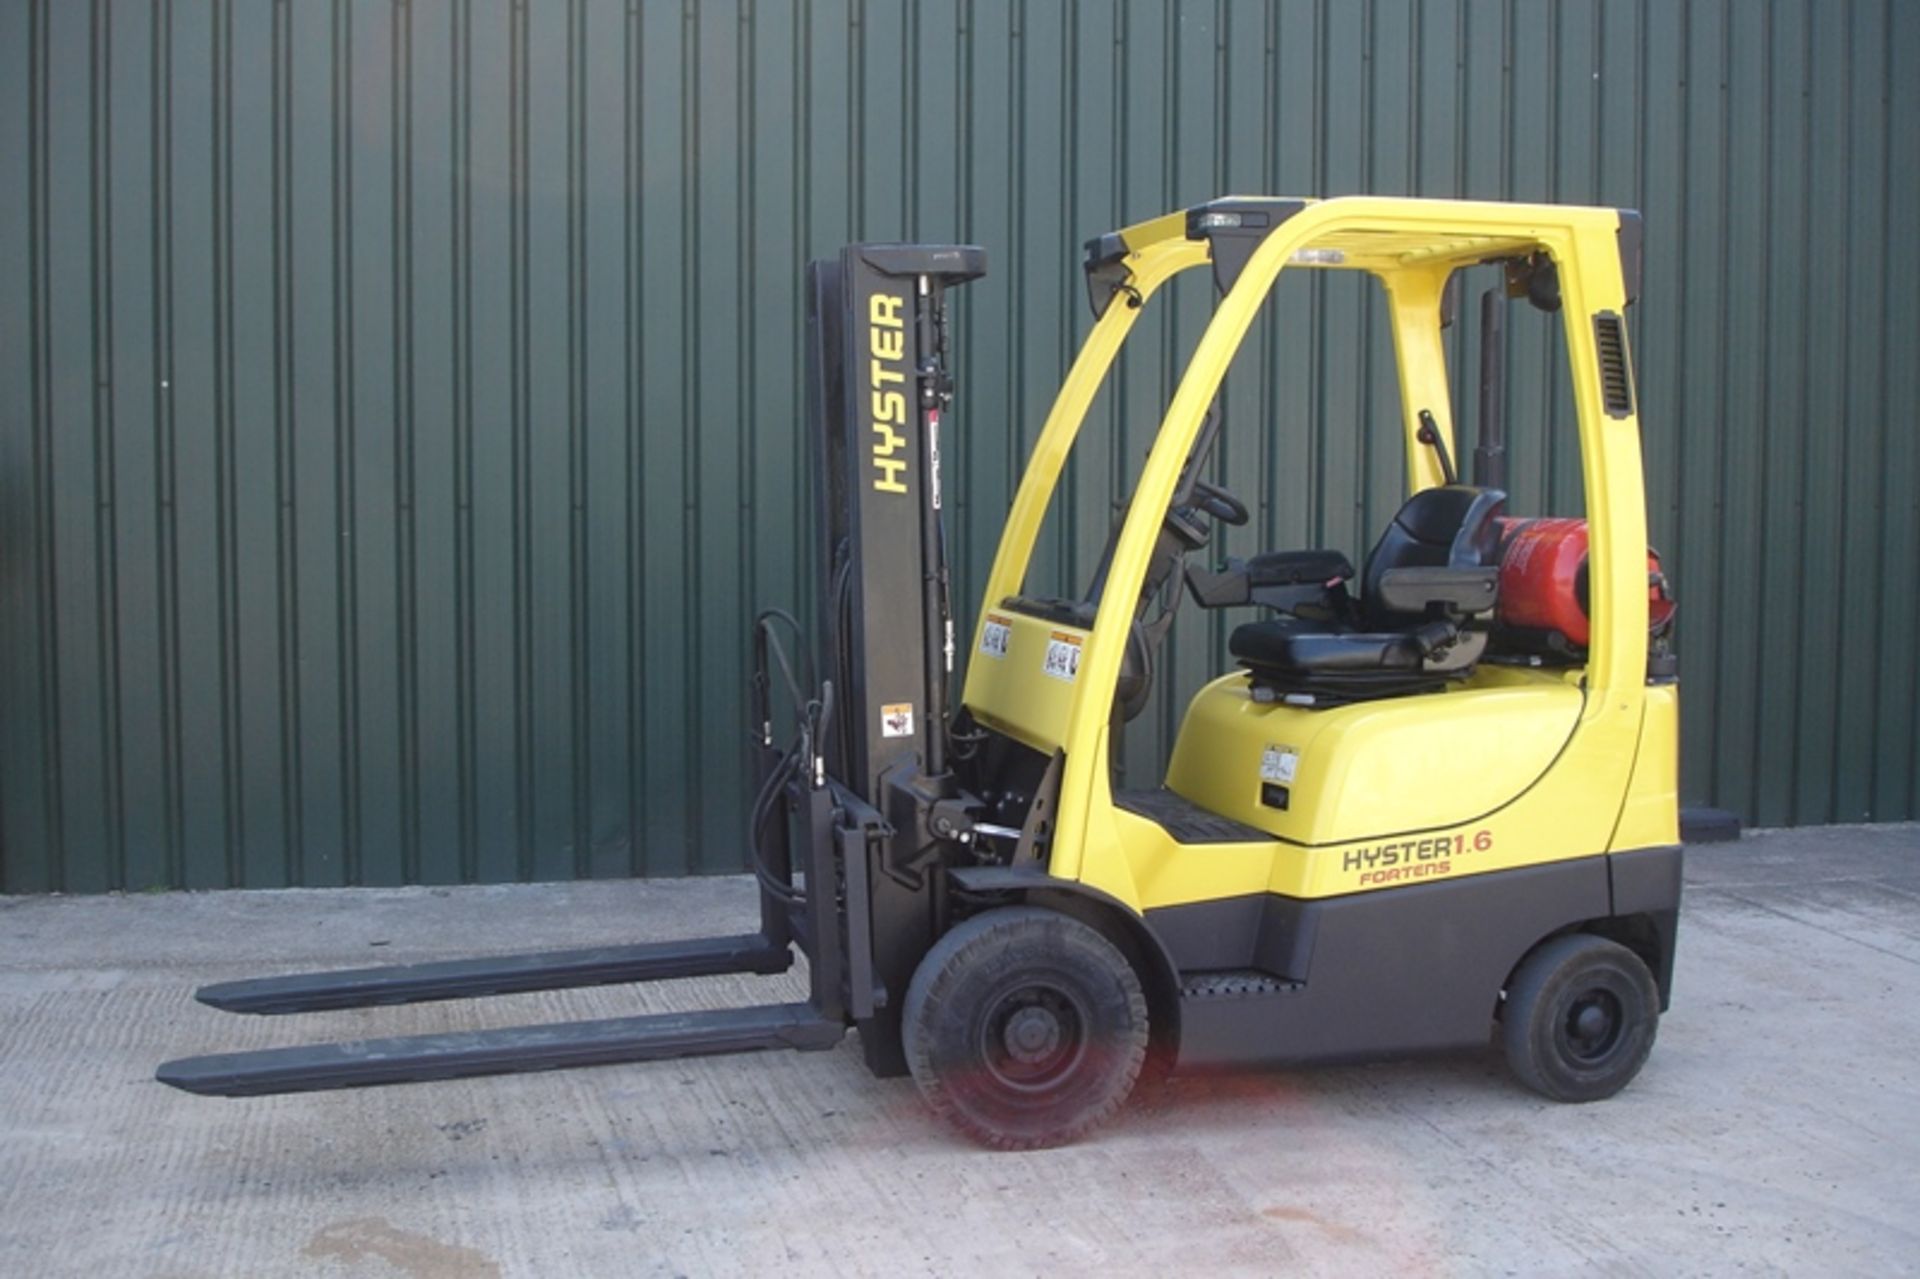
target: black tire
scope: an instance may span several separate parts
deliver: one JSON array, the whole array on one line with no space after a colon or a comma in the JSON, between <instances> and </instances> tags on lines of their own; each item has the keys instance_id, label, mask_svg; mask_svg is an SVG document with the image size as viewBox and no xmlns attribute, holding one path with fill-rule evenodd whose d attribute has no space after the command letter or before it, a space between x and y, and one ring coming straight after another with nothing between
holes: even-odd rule
<instances>
[{"instance_id":1,"label":"black tire","mask_svg":"<svg viewBox=\"0 0 1920 1279\"><path fill-rule=\"evenodd\" d=\"M1512 1071L1527 1086L1554 1100L1577 1103L1604 1099L1618 1093L1640 1072L1654 1044L1660 1009L1658 987L1644 962L1628 948L1592 934L1573 934L1553 939L1536 948L1520 965L1509 987L1503 1022L1504 1048Z\"/></svg>"},{"instance_id":2,"label":"black tire","mask_svg":"<svg viewBox=\"0 0 1920 1279\"><path fill-rule=\"evenodd\" d=\"M1130 1094L1144 1062L1149 1038L1148 1007L1140 980L1128 960L1097 929L1054 911L1024 906L991 910L955 926L927 953L910 984L903 1011L904 1046L910 1070L923 1096L941 1118L983 1145L1002 1150L1035 1149L1072 1142L1114 1114Z\"/></svg>"}]
</instances>

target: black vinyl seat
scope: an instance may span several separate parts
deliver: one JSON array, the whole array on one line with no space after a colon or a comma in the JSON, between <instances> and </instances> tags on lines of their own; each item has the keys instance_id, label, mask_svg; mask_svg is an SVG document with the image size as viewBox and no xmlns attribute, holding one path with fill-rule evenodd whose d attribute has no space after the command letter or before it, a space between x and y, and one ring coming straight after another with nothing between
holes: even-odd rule
<instances>
[{"instance_id":1,"label":"black vinyl seat","mask_svg":"<svg viewBox=\"0 0 1920 1279\"><path fill-rule=\"evenodd\" d=\"M1345 620L1284 615L1242 625L1230 635L1230 651L1251 673L1257 694L1297 695L1315 705L1431 690L1469 672L1485 646L1484 619L1496 598L1503 491L1450 484L1421 491L1405 502L1368 557L1358 597Z\"/></svg>"}]
</instances>

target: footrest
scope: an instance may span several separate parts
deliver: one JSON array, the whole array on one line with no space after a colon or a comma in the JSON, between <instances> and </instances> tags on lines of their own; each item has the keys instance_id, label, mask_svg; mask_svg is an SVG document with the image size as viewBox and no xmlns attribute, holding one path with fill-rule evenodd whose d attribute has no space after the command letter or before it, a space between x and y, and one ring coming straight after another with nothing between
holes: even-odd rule
<instances>
[{"instance_id":1,"label":"footrest","mask_svg":"<svg viewBox=\"0 0 1920 1279\"><path fill-rule=\"evenodd\" d=\"M1163 788L1155 790L1122 791L1114 793L1114 802L1117 807L1154 821L1178 842L1184 844L1243 843L1273 842L1274 837L1268 833L1207 810L1171 790Z\"/></svg>"}]
</instances>

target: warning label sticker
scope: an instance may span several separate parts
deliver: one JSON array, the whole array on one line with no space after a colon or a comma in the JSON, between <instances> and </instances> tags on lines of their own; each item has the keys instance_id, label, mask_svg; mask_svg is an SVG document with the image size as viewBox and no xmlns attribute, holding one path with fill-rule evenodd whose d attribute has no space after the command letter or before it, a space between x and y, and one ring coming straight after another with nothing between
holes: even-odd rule
<instances>
[{"instance_id":1,"label":"warning label sticker","mask_svg":"<svg viewBox=\"0 0 1920 1279\"><path fill-rule=\"evenodd\" d=\"M1076 680L1084 637L1067 632L1053 631L1050 636L1043 663L1043 671L1047 676L1069 682Z\"/></svg>"},{"instance_id":2,"label":"warning label sticker","mask_svg":"<svg viewBox=\"0 0 1920 1279\"><path fill-rule=\"evenodd\" d=\"M897 704L884 704L881 708L882 735L886 738L912 737L914 730L913 718L914 708L912 703L899 703Z\"/></svg>"},{"instance_id":3,"label":"warning label sticker","mask_svg":"<svg viewBox=\"0 0 1920 1279\"><path fill-rule=\"evenodd\" d=\"M1011 627L1010 619L998 615L988 614L983 625L979 651L985 656L1002 660L1006 655L1010 639Z\"/></svg>"},{"instance_id":4,"label":"warning label sticker","mask_svg":"<svg viewBox=\"0 0 1920 1279\"><path fill-rule=\"evenodd\" d=\"M1265 747L1261 762L1260 775L1263 782L1291 785L1295 780L1299 758L1297 751L1292 747L1270 744Z\"/></svg>"}]
</instances>

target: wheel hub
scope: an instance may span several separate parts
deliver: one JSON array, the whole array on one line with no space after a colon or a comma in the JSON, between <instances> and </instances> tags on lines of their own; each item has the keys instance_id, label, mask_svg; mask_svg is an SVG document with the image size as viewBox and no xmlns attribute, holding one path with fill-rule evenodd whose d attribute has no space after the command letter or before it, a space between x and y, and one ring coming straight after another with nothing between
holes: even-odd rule
<instances>
[{"instance_id":1,"label":"wheel hub","mask_svg":"<svg viewBox=\"0 0 1920 1279\"><path fill-rule=\"evenodd\" d=\"M1596 988L1584 992L1570 1003L1564 1025L1566 1047L1572 1057L1584 1062L1595 1062L1607 1056L1619 1043L1623 1024L1623 1011L1618 996L1609 990Z\"/></svg>"},{"instance_id":2,"label":"wheel hub","mask_svg":"<svg viewBox=\"0 0 1920 1279\"><path fill-rule=\"evenodd\" d=\"M993 1002L980 1029L981 1057L990 1074L1000 1085L1019 1092L1044 1092L1072 1074L1084 1056L1087 1013L1076 996L1049 983L1037 983L1010 989Z\"/></svg>"},{"instance_id":3,"label":"wheel hub","mask_svg":"<svg viewBox=\"0 0 1920 1279\"><path fill-rule=\"evenodd\" d=\"M1003 1038L1007 1051L1015 1060L1025 1063L1038 1062L1057 1049L1061 1038L1061 1026L1058 1018L1046 1008L1030 1007L1018 1011L1008 1020Z\"/></svg>"}]
</instances>

